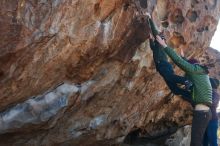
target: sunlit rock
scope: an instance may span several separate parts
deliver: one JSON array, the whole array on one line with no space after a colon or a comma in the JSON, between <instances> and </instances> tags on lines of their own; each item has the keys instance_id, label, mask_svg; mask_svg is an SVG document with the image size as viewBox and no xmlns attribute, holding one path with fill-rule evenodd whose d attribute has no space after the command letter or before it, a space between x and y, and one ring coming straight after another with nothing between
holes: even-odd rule
<instances>
[{"instance_id":1,"label":"sunlit rock","mask_svg":"<svg viewBox=\"0 0 220 146\"><path fill-rule=\"evenodd\" d=\"M39 1L33 0L0 0L0 7L0 117L0 145L20 145L24 146L55 145L82 145L87 146L120 144L131 135L144 137L150 139L173 134L180 127L191 124L192 114L192 109L190 105L178 97L172 95L160 75L156 72L148 42L150 30L148 24L140 14L141 10L151 13L154 21L165 35L170 46L174 47L178 53L181 48L185 51L186 57L198 57L201 61L209 55L210 65L214 67L210 74L219 78L219 57L218 52L206 52L219 20L220 4L218 0L201 1L193 0L141 0L139 5L134 0L43 0ZM176 73L182 75L181 71L175 67Z\"/></svg>"}]
</instances>

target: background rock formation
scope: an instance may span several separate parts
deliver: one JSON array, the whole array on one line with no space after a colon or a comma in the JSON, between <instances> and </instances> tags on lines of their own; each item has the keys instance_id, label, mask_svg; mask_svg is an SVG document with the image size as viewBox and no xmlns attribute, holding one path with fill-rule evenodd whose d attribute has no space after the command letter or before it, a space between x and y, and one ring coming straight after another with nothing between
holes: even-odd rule
<instances>
[{"instance_id":1,"label":"background rock formation","mask_svg":"<svg viewBox=\"0 0 220 146\"><path fill-rule=\"evenodd\" d=\"M203 59L207 56L215 62L220 60L219 54L212 57L208 54L203 55L209 45L219 19L220 3L216 0L167 0L140 0L140 5L136 5L133 0L42 0L38 1L32 0L1 0L0 5L0 81L0 134L0 145L107 145L120 143L138 130L138 134L150 138L168 134L173 132L179 127L191 123L191 108L189 104L183 101L178 97L172 97L162 78L156 73L148 43L147 39L150 31L148 25L137 12L141 7L152 14L154 20L165 34L170 45L178 50L183 47L188 57L194 56ZM212 73L219 78L218 64L214 64Z\"/></svg>"}]
</instances>

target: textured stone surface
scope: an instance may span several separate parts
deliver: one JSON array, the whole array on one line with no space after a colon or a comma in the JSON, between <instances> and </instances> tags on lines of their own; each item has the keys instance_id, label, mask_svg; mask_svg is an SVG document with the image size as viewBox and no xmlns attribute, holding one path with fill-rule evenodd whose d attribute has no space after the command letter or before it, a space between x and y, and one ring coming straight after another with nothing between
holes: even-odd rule
<instances>
[{"instance_id":1,"label":"textured stone surface","mask_svg":"<svg viewBox=\"0 0 220 146\"><path fill-rule=\"evenodd\" d=\"M220 75L220 52L212 48L208 48L208 49L203 55L201 58L201 62L202 60L206 60L202 58L208 58L208 62L206 64L211 67L210 74L210 76L214 76L218 78L219 80L220 78L219 79Z\"/></svg>"},{"instance_id":2,"label":"textured stone surface","mask_svg":"<svg viewBox=\"0 0 220 146\"><path fill-rule=\"evenodd\" d=\"M147 31L146 26L137 22L135 14L135 9L130 6L124 7L125 3L120 0L115 0L110 2L104 1L89 0L83 1L63 1L59 0L53 1L28 1L24 0L16 1L13 0L9 1L1 1L1 33L1 40L0 44L1 48L1 82L0 93L2 102L0 104L1 109L4 109L6 106L25 99L30 96L36 95L60 83L67 79L72 80L77 83L87 80L91 77L100 65L107 59L117 58L121 60L128 61L133 55L138 45L146 39Z\"/></svg>"},{"instance_id":3,"label":"textured stone surface","mask_svg":"<svg viewBox=\"0 0 220 146\"><path fill-rule=\"evenodd\" d=\"M191 126L186 126L180 129L174 134L169 138L167 140L165 143L166 145L171 146L188 146L190 145L191 133Z\"/></svg>"},{"instance_id":4,"label":"textured stone surface","mask_svg":"<svg viewBox=\"0 0 220 146\"><path fill-rule=\"evenodd\" d=\"M219 19L220 2L216 0L205 1L201 0L171 0L167 1L161 0L142 0L138 6L131 0L39 0L1 0L0 5L0 110L0 128L1 132L0 145L84 145L108 145L121 143L127 135L131 134L135 131L139 131L139 135L149 138L158 137L169 134L179 127L191 123L191 108L189 104L183 101L178 97L172 97L163 80L155 70L150 49L147 41L143 43L148 37L150 31L147 24L143 21L137 12L141 6L153 15L153 19L165 34L170 45L178 50L183 47L187 57L193 56L203 58L202 54L206 51ZM219 54L213 53L207 53L215 61L219 62ZM218 63L212 73L219 78Z\"/></svg>"}]
</instances>

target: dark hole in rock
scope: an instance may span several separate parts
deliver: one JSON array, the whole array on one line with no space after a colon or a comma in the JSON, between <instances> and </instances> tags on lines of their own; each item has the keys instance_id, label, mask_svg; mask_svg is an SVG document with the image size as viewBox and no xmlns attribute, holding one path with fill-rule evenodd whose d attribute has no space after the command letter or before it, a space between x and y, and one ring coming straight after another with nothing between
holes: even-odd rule
<instances>
[{"instance_id":1,"label":"dark hole in rock","mask_svg":"<svg viewBox=\"0 0 220 146\"><path fill-rule=\"evenodd\" d=\"M203 63L205 62L205 59L201 59L200 62Z\"/></svg>"},{"instance_id":2,"label":"dark hole in rock","mask_svg":"<svg viewBox=\"0 0 220 146\"><path fill-rule=\"evenodd\" d=\"M130 5L128 4L130 3L125 3L123 7L124 9L124 11L126 11Z\"/></svg>"},{"instance_id":3,"label":"dark hole in rock","mask_svg":"<svg viewBox=\"0 0 220 146\"><path fill-rule=\"evenodd\" d=\"M164 28L167 28L169 26L169 22L165 21L161 23Z\"/></svg>"},{"instance_id":4,"label":"dark hole in rock","mask_svg":"<svg viewBox=\"0 0 220 146\"><path fill-rule=\"evenodd\" d=\"M209 29L209 27L207 26L205 26L205 30L208 31Z\"/></svg>"},{"instance_id":5,"label":"dark hole in rock","mask_svg":"<svg viewBox=\"0 0 220 146\"><path fill-rule=\"evenodd\" d=\"M205 56L205 59L208 60L211 58L209 56Z\"/></svg>"},{"instance_id":6,"label":"dark hole in rock","mask_svg":"<svg viewBox=\"0 0 220 146\"><path fill-rule=\"evenodd\" d=\"M199 3L199 1L197 0L192 0L191 4L194 5Z\"/></svg>"},{"instance_id":7,"label":"dark hole in rock","mask_svg":"<svg viewBox=\"0 0 220 146\"><path fill-rule=\"evenodd\" d=\"M189 10L186 15L186 16L190 21L191 22L195 22L198 17L197 13L198 12Z\"/></svg>"},{"instance_id":8,"label":"dark hole in rock","mask_svg":"<svg viewBox=\"0 0 220 146\"><path fill-rule=\"evenodd\" d=\"M197 29L197 32L203 32L204 31L204 27L201 27Z\"/></svg>"},{"instance_id":9,"label":"dark hole in rock","mask_svg":"<svg viewBox=\"0 0 220 146\"><path fill-rule=\"evenodd\" d=\"M147 8L147 0L139 0L141 8L142 7L143 8Z\"/></svg>"},{"instance_id":10,"label":"dark hole in rock","mask_svg":"<svg viewBox=\"0 0 220 146\"><path fill-rule=\"evenodd\" d=\"M215 67L215 64L213 63L206 65L211 68Z\"/></svg>"},{"instance_id":11,"label":"dark hole in rock","mask_svg":"<svg viewBox=\"0 0 220 146\"><path fill-rule=\"evenodd\" d=\"M208 10L208 6L206 5L205 4L205 9Z\"/></svg>"},{"instance_id":12,"label":"dark hole in rock","mask_svg":"<svg viewBox=\"0 0 220 146\"><path fill-rule=\"evenodd\" d=\"M161 127L159 128L158 128L160 132L159 133L155 132L157 133L151 135L149 132L144 131L140 129L139 129L132 131L125 137L124 142L124 143L132 145L150 145L154 146L154 145L158 146L160 145L164 145L165 141L173 134L177 131L178 127L174 125L173 127L165 128L165 129ZM153 132L152 130L153 134L155 131ZM163 123L164 125L164 122Z\"/></svg>"},{"instance_id":13,"label":"dark hole in rock","mask_svg":"<svg viewBox=\"0 0 220 146\"><path fill-rule=\"evenodd\" d=\"M176 24L180 24L183 23L184 19L184 17L183 17L181 9L177 9L173 11L175 12L172 13L170 20L172 20L170 21Z\"/></svg>"},{"instance_id":14,"label":"dark hole in rock","mask_svg":"<svg viewBox=\"0 0 220 146\"><path fill-rule=\"evenodd\" d=\"M95 15L99 15L100 13L100 4L98 3L97 2L94 6L94 11Z\"/></svg>"},{"instance_id":15,"label":"dark hole in rock","mask_svg":"<svg viewBox=\"0 0 220 146\"><path fill-rule=\"evenodd\" d=\"M125 137L124 142L124 143L128 144L132 144L136 143L137 140L139 136L139 133L142 131L139 129L132 131Z\"/></svg>"}]
</instances>

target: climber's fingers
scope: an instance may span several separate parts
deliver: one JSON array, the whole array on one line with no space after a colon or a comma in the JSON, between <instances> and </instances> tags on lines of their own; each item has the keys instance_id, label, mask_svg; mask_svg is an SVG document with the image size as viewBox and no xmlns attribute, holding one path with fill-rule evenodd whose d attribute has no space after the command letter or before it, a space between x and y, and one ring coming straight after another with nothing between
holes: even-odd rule
<instances>
[{"instance_id":1,"label":"climber's fingers","mask_svg":"<svg viewBox=\"0 0 220 146\"><path fill-rule=\"evenodd\" d=\"M184 53L183 49L181 47L180 52L181 56L184 57L185 56Z\"/></svg>"},{"instance_id":2,"label":"climber's fingers","mask_svg":"<svg viewBox=\"0 0 220 146\"><path fill-rule=\"evenodd\" d=\"M143 14L148 17L146 18L150 18L151 20L151 16L150 13L146 12Z\"/></svg>"},{"instance_id":3,"label":"climber's fingers","mask_svg":"<svg viewBox=\"0 0 220 146\"><path fill-rule=\"evenodd\" d=\"M154 41L155 39L151 33L150 34L150 39Z\"/></svg>"},{"instance_id":4,"label":"climber's fingers","mask_svg":"<svg viewBox=\"0 0 220 146\"><path fill-rule=\"evenodd\" d=\"M158 35L157 34L156 39L159 43L163 43L163 42L162 38Z\"/></svg>"}]
</instances>

